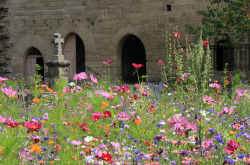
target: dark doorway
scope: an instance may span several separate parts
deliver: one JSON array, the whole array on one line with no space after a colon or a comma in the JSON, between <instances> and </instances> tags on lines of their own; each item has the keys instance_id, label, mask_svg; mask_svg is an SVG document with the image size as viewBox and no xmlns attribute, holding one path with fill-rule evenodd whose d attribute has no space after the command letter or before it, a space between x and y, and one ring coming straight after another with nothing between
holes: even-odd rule
<instances>
[{"instance_id":1,"label":"dark doorway","mask_svg":"<svg viewBox=\"0 0 250 165\"><path fill-rule=\"evenodd\" d=\"M217 70L219 71L223 71L225 67L226 62L228 64L227 69L229 71L233 71L234 69L234 50L232 46L230 46L230 39L231 38L227 37L226 38L220 41L219 42L219 46L217 50Z\"/></svg>"},{"instance_id":2,"label":"dark doorway","mask_svg":"<svg viewBox=\"0 0 250 165\"><path fill-rule=\"evenodd\" d=\"M86 71L85 70L85 49L84 44L81 38L77 35L73 33L72 33L67 36L65 41L64 48L63 52L65 60L66 60L70 61L70 65L68 68L68 76L69 80L73 80L74 75L78 73Z\"/></svg>"},{"instance_id":3,"label":"dark doorway","mask_svg":"<svg viewBox=\"0 0 250 165\"><path fill-rule=\"evenodd\" d=\"M76 36L76 73L86 72L85 71L85 48L83 42L79 36L77 34Z\"/></svg>"},{"instance_id":4,"label":"dark doorway","mask_svg":"<svg viewBox=\"0 0 250 165\"><path fill-rule=\"evenodd\" d=\"M122 50L122 77L125 82L130 83L137 83L138 81L138 79L136 73L134 73L135 69L132 65L132 63L141 64L145 65L139 69L139 76L146 75L146 58L145 49L143 44L140 39L133 35L130 35L126 37Z\"/></svg>"}]
</instances>

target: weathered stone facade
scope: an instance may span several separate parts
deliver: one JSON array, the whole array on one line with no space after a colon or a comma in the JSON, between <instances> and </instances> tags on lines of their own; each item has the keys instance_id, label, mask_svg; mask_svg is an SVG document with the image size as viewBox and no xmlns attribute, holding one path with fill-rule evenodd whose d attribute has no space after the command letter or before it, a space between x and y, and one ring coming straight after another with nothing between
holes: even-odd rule
<instances>
[{"instance_id":1,"label":"weathered stone facade","mask_svg":"<svg viewBox=\"0 0 250 165\"><path fill-rule=\"evenodd\" d=\"M68 35L73 33L80 37L83 42L85 50L85 71L94 71L100 74L104 73L106 67L102 62L103 60L112 59L111 68L111 75L122 77L122 59L121 54L123 45L128 35L133 35L140 39L144 46L146 57L146 74L153 79L159 75L159 68L156 63L160 59L165 59L165 39L166 30L171 31L177 26L180 34L189 34L184 24L189 23L195 25L200 24L202 18L200 12L204 8L209 5L211 0L31 0L1 0L1 5L8 7L8 28L3 32L9 32L9 41L5 42L5 46L9 45L10 47L7 51L8 55L0 52L0 64L1 68L12 68L12 74L21 77L25 77L25 63L27 56L27 51L33 47L39 50L43 57L44 63L52 59L53 51L53 45L50 41L54 33L61 33L66 42ZM249 71L249 44L244 47L234 49L234 70L242 70ZM214 68L216 71L216 51L217 47L212 45L214 53ZM49 71L45 64L45 75ZM2 24L5 17L1 17Z\"/></svg>"}]
</instances>

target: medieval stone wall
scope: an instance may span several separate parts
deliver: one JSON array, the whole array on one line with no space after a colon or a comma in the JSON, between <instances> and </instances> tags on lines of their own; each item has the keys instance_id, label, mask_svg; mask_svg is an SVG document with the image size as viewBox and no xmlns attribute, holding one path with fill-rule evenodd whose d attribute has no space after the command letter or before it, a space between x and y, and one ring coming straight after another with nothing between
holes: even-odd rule
<instances>
[{"instance_id":1,"label":"medieval stone wall","mask_svg":"<svg viewBox=\"0 0 250 165\"><path fill-rule=\"evenodd\" d=\"M10 53L12 55L10 67L12 68L12 73L23 77L25 73L25 62L27 51L30 47L36 47L42 54L45 62L52 58L53 50L53 46L50 41L54 33L61 33L65 39L71 33L77 34L83 41L85 48L86 69L93 70L98 73L102 74L106 67L102 63L103 60L112 59L111 70L112 75L121 76L121 50L126 36L132 34L138 37L142 42L145 48L147 63L147 75L157 78L159 69L156 62L160 59L164 59L165 51L166 30L172 31L175 26L177 26L181 35L188 34L185 28L185 23L200 24L202 18L200 12L203 9L208 5L211 0L31 0L8 0L9 6L8 14L9 26L8 28L11 46ZM45 72L48 70L45 65Z\"/></svg>"}]
</instances>

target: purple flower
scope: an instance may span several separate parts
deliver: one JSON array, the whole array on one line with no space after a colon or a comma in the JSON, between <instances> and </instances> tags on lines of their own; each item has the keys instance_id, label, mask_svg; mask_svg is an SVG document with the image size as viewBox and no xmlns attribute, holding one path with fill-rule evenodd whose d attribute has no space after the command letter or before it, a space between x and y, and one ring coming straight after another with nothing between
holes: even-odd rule
<instances>
[{"instance_id":1,"label":"purple flower","mask_svg":"<svg viewBox=\"0 0 250 165\"><path fill-rule=\"evenodd\" d=\"M188 154L188 152L186 150L182 150L178 153L184 156L187 156Z\"/></svg>"}]
</instances>

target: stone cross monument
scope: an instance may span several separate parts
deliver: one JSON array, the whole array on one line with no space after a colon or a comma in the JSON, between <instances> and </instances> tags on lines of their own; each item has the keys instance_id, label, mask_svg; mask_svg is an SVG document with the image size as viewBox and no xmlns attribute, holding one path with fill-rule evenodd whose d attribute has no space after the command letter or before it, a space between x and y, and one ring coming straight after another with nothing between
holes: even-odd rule
<instances>
[{"instance_id":1,"label":"stone cross monument","mask_svg":"<svg viewBox=\"0 0 250 165\"><path fill-rule=\"evenodd\" d=\"M54 35L54 39L52 39L53 45L54 43L54 55L62 55L62 44L64 43L64 39L62 37L61 39L61 34L59 33L55 33Z\"/></svg>"},{"instance_id":2,"label":"stone cross monument","mask_svg":"<svg viewBox=\"0 0 250 165\"><path fill-rule=\"evenodd\" d=\"M64 60L64 57L62 53L62 44L64 43L64 39L62 37L61 39L61 34L55 32L54 37L51 41L52 44L54 44L54 53L52 56L52 60L50 60L45 64L48 66L49 74L49 86L52 86L56 84L56 80L57 82L59 78L64 79L67 81L68 81L68 66L70 65L70 61Z\"/></svg>"}]
</instances>

